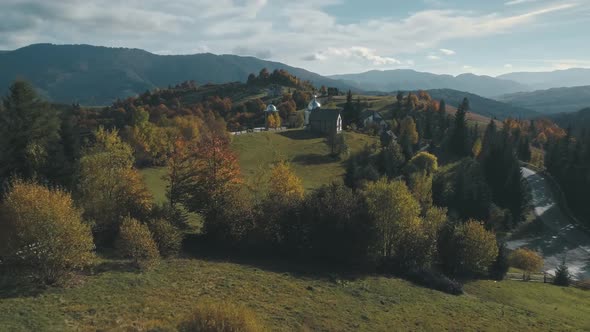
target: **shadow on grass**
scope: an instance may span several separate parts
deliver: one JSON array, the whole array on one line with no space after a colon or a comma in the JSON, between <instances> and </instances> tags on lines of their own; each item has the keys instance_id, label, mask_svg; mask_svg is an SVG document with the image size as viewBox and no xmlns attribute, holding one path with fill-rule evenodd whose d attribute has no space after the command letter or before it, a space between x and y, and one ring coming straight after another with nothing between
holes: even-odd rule
<instances>
[{"instance_id":1,"label":"shadow on grass","mask_svg":"<svg viewBox=\"0 0 590 332\"><path fill-rule=\"evenodd\" d=\"M107 272L116 272L137 273L141 273L140 269L135 266L131 261L119 260L108 260L93 266L87 273L89 275L94 275L101 274Z\"/></svg>"},{"instance_id":2,"label":"shadow on grass","mask_svg":"<svg viewBox=\"0 0 590 332\"><path fill-rule=\"evenodd\" d=\"M332 163L340 160L337 158L335 158L329 155L324 155L316 154L310 153L312 154L302 154L295 156L292 160L293 163L304 165L318 165Z\"/></svg>"},{"instance_id":3,"label":"shadow on grass","mask_svg":"<svg viewBox=\"0 0 590 332\"><path fill-rule=\"evenodd\" d=\"M318 134L300 129L302 130L293 130L285 131L278 133L280 135L293 140L305 140L309 139L320 138Z\"/></svg>"},{"instance_id":4,"label":"shadow on grass","mask_svg":"<svg viewBox=\"0 0 590 332\"><path fill-rule=\"evenodd\" d=\"M324 262L299 259L274 251L269 250L245 251L237 249L229 249L216 247L208 240L197 234L193 234L184 239L183 246L183 252L186 257L204 260L212 262L218 262L238 264L271 272L283 274L301 278L328 281L335 283L339 283L342 281L352 281L372 274L368 269L361 266L352 267L345 264L327 264Z\"/></svg>"}]
</instances>

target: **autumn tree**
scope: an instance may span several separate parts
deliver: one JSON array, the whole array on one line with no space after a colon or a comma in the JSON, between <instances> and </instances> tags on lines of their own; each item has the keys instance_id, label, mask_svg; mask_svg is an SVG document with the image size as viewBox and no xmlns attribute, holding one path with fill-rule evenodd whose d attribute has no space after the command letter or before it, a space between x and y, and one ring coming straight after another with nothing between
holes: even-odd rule
<instances>
[{"instance_id":1,"label":"autumn tree","mask_svg":"<svg viewBox=\"0 0 590 332\"><path fill-rule=\"evenodd\" d=\"M268 193L273 199L286 202L293 201L298 201L303 198L304 192L301 179L297 176L286 162L282 161L274 166L271 171L268 186Z\"/></svg>"},{"instance_id":2,"label":"autumn tree","mask_svg":"<svg viewBox=\"0 0 590 332\"><path fill-rule=\"evenodd\" d=\"M413 118L407 115L401 122L400 131L400 144L408 159L413 153L413 148L418 142L419 137L418 133L416 129L416 124Z\"/></svg>"},{"instance_id":3,"label":"autumn tree","mask_svg":"<svg viewBox=\"0 0 590 332\"><path fill-rule=\"evenodd\" d=\"M409 162L409 166L410 172L424 172L428 177L434 174L438 168L438 160L436 156L428 152L422 151L415 155Z\"/></svg>"},{"instance_id":4,"label":"autumn tree","mask_svg":"<svg viewBox=\"0 0 590 332\"><path fill-rule=\"evenodd\" d=\"M197 142L191 142L188 148L188 155L190 166L182 171L180 176L182 180L178 185L178 190L182 194L179 200L189 211L200 213L205 216L205 232L215 232L216 222L223 222L219 218L223 215L224 209L230 209L234 195L238 194L239 188L242 181L237 157L229 145L229 140L225 137L214 135L205 135Z\"/></svg>"},{"instance_id":5,"label":"autumn tree","mask_svg":"<svg viewBox=\"0 0 590 332\"><path fill-rule=\"evenodd\" d=\"M157 264L159 257L158 247L147 225L143 224L134 218L126 217L121 223L116 244L117 249L122 257L132 259L134 263L138 268L146 270L152 268Z\"/></svg>"},{"instance_id":6,"label":"autumn tree","mask_svg":"<svg viewBox=\"0 0 590 332\"><path fill-rule=\"evenodd\" d=\"M95 142L84 153L79 163L78 184L79 203L84 210L85 218L94 222L94 232L98 235L100 242L105 241L109 242L117 231L122 218L130 215L136 218L145 218L152 206L153 199L146 187L140 174L133 166L134 160L131 147L122 141L118 135L118 131L108 131L100 127L94 134Z\"/></svg>"},{"instance_id":7,"label":"autumn tree","mask_svg":"<svg viewBox=\"0 0 590 332\"><path fill-rule=\"evenodd\" d=\"M510 266L523 270L523 280L530 279L530 274L533 272L538 272L543 266L544 262L542 257L536 252L526 248L519 248L512 252L509 257Z\"/></svg>"},{"instance_id":8,"label":"autumn tree","mask_svg":"<svg viewBox=\"0 0 590 332\"><path fill-rule=\"evenodd\" d=\"M45 283L52 283L60 281L71 271L83 268L91 263L94 246L90 226L82 221L82 211L76 208L70 194L60 189L52 189L30 182L16 180L10 185L8 194L0 205L0 256L5 264L16 266L24 272Z\"/></svg>"},{"instance_id":9,"label":"autumn tree","mask_svg":"<svg viewBox=\"0 0 590 332\"><path fill-rule=\"evenodd\" d=\"M487 231L481 222L474 220L470 220L465 223L461 223L448 229L439 246L440 253L443 260L443 264L448 273L455 275L479 275L486 274L489 268L495 260L498 254L498 248L495 234Z\"/></svg>"},{"instance_id":10,"label":"autumn tree","mask_svg":"<svg viewBox=\"0 0 590 332\"><path fill-rule=\"evenodd\" d=\"M418 203L414 198L403 181L394 181L390 182L385 179L382 179L376 182L368 184L365 190L365 196L370 214L375 221L380 235L378 251L380 257L387 259L393 258L400 243L405 235L415 229L416 225L420 223L420 207Z\"/></svg>"},{"instance_id":11,"label":"autumn tree","mask_svg":"<svg viewBox=\"0 0 590 332\"><path fill-rule=\"evenodd\" d=\"M432 205L432 176L423 171L412 173L409 178L409 187L414 197L419 203L423 211L427 211Z\"/></svg>"}]
</instances>

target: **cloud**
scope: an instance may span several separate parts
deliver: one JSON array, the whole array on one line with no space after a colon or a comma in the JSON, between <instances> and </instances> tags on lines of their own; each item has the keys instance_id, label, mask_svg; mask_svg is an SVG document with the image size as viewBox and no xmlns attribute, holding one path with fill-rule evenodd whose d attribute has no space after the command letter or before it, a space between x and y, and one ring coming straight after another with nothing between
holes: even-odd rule
<instances>
[{"instance_id":1,"label":"cloud","mask_svg":"<svg viewBox=\"0 0 590 332\"><path fill-rule=\"evenodd\" d=\"M158 0L130 0L115 2L111 0L0 0L0 49L12 49L38 42L69 43L84 43L109 46L135 47L167 54L183 54L194 53L198 45L206 45L206 51L214 53L237 53L273 59L295 65L304 64L310 69L322 73L365 70L374 67L403 66L412 64L406 58L432 50L439 50L432 56L452 55L455 51L441 47L447 42L464 39L478 39L511 32L520 27L527 27L541 16L573 8L577 3L566 3L551 5L517 14L489 13L449 9L448 1L441 9L418 10L404 17L384 16L343 23L331 10L340 0L221 0L179 0L162 2Z\"/></svg>"},{"instance_id":2,"label":"cloud","mask_svg":"<svg viewBox=\"0 0 590 332\"><path fill-rule=\"evenodd\" d=\"M440 51L442 53L446 55L455 55L456 53L455 51L448 49L441 48Z\"/></svg>"},{"instance_id":3,"label":"cloud","mask_svg":"<svg viewBox=\"0 0 590 332\"><path fill-rule=\"evenodd\" d=\"M331 58L359 59L369 63L377 66L402 64L402 62L394 58L385 56L378 55L374 49L363 47L358 46L354 46L349 48L330 48L314 55L313 58L317 60L323 60Z\"/></svg>"},{"instance_id":4,"label":"cloud","mask_svg":"<svg viewBox=\"0 0 590 332\"><path fill-rule=\"evenodd\" d=\"M440 58L439 56L435 55L429 55L426 57L430 60L439 60Z\"/></svg>"},{"instance_id":5,"label":"cloud","mask_svg":"<svg viewBox=\"0 0 590 332\"><path fill-rule=\"evenodd\" d=\"M509 1L505 2L505 5L510 6L522 4L527 3L536 2L539 0L511 0L513 1Z\"/></svg>"},{"instance_id":6,"label":"cloud","mask_svg":"<svg viewBox=\"0 0 590 332\"><path fill-rule=\"evenodd\" d=\"M513 65L511 64L506 64L505 63L504 68L508 68L509 69L513 68Z\"/></svg>"}]
</instances>

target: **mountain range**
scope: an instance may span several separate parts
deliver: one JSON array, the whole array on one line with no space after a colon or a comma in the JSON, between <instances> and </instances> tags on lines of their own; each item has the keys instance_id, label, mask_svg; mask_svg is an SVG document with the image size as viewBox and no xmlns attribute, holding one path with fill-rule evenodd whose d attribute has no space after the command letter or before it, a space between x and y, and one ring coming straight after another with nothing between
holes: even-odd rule
<instances>
[{"instance_id":1,"label":"mountain range","mask_svg":"<svg viewBox=\"0 0 590 332\"><path fill-rule=\"evenodd\" d=\"M405 69L400 70L372 71L356 74L325 76L277 62L262 60L257 58L232 55L217 55L208 53L189 55L157 55L140 49L114 48L86 45L69 45L36 44L11 51L0 51L0 94L5 94L10 83L18 78L30 80L43 96L54 102L67 103L77 102L83 105L107 105L117 99L139 94L152 89L177 84L184 81L193 80L200 84L212 83L245 82L250 73L258 73L263 67L269 70L284 69L303 80L311 81L316 87L324 86L359 92L390 93L396 91L429 90L435 99L445 98L450 105L456 104L466 96L471 100L474 109L502 118L506 116L530 116L536 112L547 113L574 111L590 105L590 87L582 87L536 91L534 87L547 87L551 88L575 85L590 85L590 69L576 69L539 73L512 73L497 77L463 74L456 76L434 74ZM496 102L479 96L495 98Z\"/></svg>"},{"instance_id":2,"label":"mountain range","mask_svg":"<svg viewBox=\"0 0 590 332\"><path fill-rule=\"evenodd\" d=\"M472 74L462 74L457 76L447 75L440 75L406 69L380 71L375 70L357 74L349 74L328 76L331 78L341 80L358 88L362 87L365 90L387 92L402 90L409 90L450 89L468 92L487 97L491 97L511 93L530 90L527 86L514 81L499 79L488 76L480 76Z\"/></svg>"},{"instance_id":3,"label":"mountain range","mask_svg":"<svg viewBox=\"0 0 590 332\"><path fill-rule=\"evenodd\" d=\"M522 92L500 96L497 100L511 105L517 107L527 108L545 114L552 114L566 112L575 112L585 108L590 107L590 85L586 86L558 88L554 88L546 90L539 90L531 92Z\"/></svg>"},{"instance_id":4,"label":"mountain range","mask_svg":"<svg viewBox=\"0 0 590 332\"><path fill-rule=\"evenodd\" d=\"M448 89L434 89L430 90L426 90L433 99L440 100L445 100L446 104L454 107L458 107L466 96L468 98L470 105L470 111L485 116L502 120L509 117L528 118L536 117L541 114L531 109L508 104L467 92Z\"/></svg>"},{"instance_id":5,"label":"mountain range","mask_svg":"<svg viewBox=\"0 0 590 332\"><path fill-rule=\"evenodd\" d=\"M301 79L310 81L317 86L325 85L346 90L355 88L344 83L298 68L275 62L261 60L256 58L231 55L216 55L208 53L191 55L156 55L140 49L112 48L83 45L68 45L34 44L17 50L0 53L0 93L5 94L2 90L8 87L13 80L20 78L28 80L47 98L53 101L67 103L78 102L84 105L104 105L112 103L116 99L138 94L154 88L177 84L184 81L193 80L200 84L212 83L245 82L250 73L257 73L263 68L271 69L284 69Z\"/></svg>"},{"instance_id":6,"label":"mountain range","mask_svg":"<svg viewBox=\"0 0 590 332\"><path fill-rule=\"evenodd\" d=\"M590 85L590 69L578 68L571 68L571 69L551 71L552 72L518 72L501 75L496 78L500 79L511 80L525 85L534 90L539 90L560 87L570 87Z\"/></svg>"}]
</instances>

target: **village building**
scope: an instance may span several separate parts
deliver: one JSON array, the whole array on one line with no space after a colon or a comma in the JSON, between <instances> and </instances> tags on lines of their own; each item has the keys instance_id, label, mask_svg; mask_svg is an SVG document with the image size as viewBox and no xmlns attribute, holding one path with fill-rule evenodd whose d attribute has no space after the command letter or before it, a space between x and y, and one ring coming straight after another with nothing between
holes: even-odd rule
<instances>
[{"instance_id":1,"label":"village building","mask_svg":"<svg viewBox=\"0 0 590 332\"><path fill-rule=\"evenodd\" d=\"M325 134L338 133L342 132L342 119L340 110L336 109L322 109L321 104L317 101L317 97L315 95L313 99L309 104L307 109L305 112L305 121L304 121L306 130L320 134Z\"/></svg>"}]
</instances>

